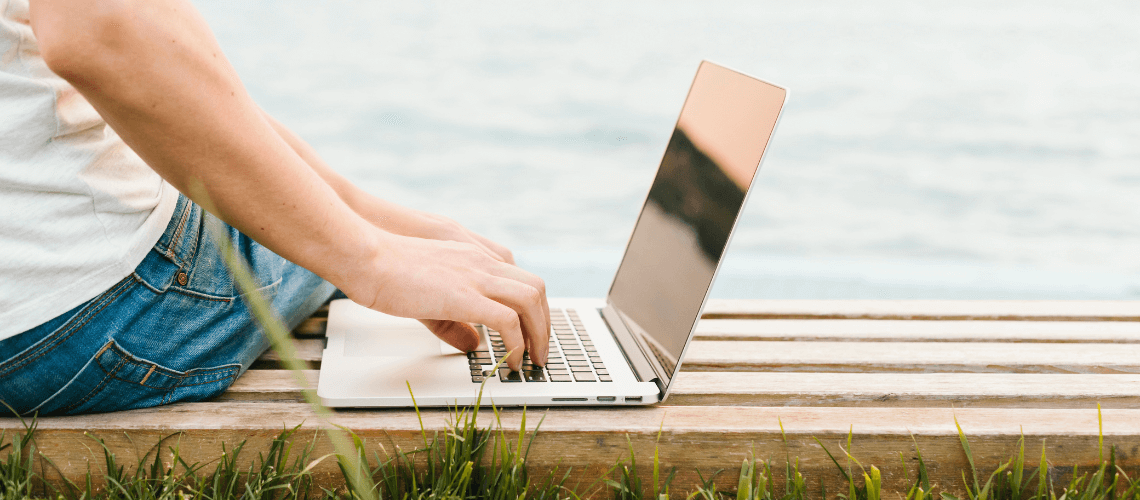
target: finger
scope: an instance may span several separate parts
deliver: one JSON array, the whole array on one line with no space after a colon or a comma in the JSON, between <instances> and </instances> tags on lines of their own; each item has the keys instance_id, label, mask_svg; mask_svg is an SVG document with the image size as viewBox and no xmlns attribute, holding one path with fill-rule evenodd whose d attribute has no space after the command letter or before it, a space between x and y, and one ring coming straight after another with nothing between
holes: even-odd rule
<instances>
[{"instance_id":1,"label":"finger","mask_svg":"<svg viewBox=\"0 0 1140 500\"><path fill-rule=\"evenodd\" d=\"M509 264L515 264L512 252L504 246L501 245L477 233L468 231L471 235L480 245L489 249L496 254L501 257L500 260Z\"/></svg>"},{"instance_id":2,"label":"finger","mask_svg":"<svg viewBox=\"0 0 1140 500\"><path fill-rule=\"evenodd\" d=\"M545 365L549 348L548 341L548 330L545 313L543 306L544 297L540 291L525 283L507 278L493 277L491 281L483 285L483 292L485 296L509 307L517 313L521 324L523 337L521 342L525 347L533 363L540 366Z\"/></svg>"},{"instance_id":3,"label":"finger","mask_svg":"<svg viewBox=\"0 0 1140 500\"><path fill-rule=\"evenodd\" d=\"M524 349L524 337L519 315L510 307L486 297L479 297L479 316L483 318L480 322L498 332L508 353L505 364L512 370L517 371L521 369Z\"/></svg>"},{"instance_id":4,"label":"finger","mask_svg":"<svg viewBox=\"0 0 1140 500\"><path fill-rule=\"evenodd\" d=\"M525 283L534 288L539 292L543 314L544 323L541 332L534 332L542 334L540 339L537 335L533 340L540 343L544 346L542 352L542 364L545 364L547 351L549 350L548 342L551 328L550 324L550 313L545 284L541 278L518 267L513 265L503 265L493 271L496 275ZM535 358L535 353L531 352L531 357Z\"/></svg>"},{"instance_id":5,"label":"finger","mask_svg":"<svg viewBox=\"0 0 1140 500\"><path fill-rule=\"evenodd\" d=\"M474 238L471 238L469 242L477 247L489 256L498 261L504 263L508 263L507 260L503 256L496 252L491 248L485 245L481 242Z\"/></svg>"},{"instance_id":6,"label":"finger","mask_svg":"<svg viewBox=\"0 0 1140 500\"><path fill-rule=\"evenodd\" d=\"M479 347L480 341L480 336L476 329L471 325L467 323L447 320L418 320L423 324L439 338L453 347L462 351L467 352L474 351Z\"/></svg>"}]
</instances>

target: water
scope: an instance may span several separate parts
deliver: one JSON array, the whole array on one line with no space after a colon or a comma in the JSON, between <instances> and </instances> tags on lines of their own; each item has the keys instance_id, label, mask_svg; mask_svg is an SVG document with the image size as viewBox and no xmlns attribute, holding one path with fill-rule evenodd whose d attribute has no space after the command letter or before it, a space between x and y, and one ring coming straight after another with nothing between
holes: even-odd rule
<instances>
[{"instance_id":1,"label":"water","mask_svg":"<svg viewBox=\"0 0 1140 500\"><path fill-rule=\"evenodd\" d=\"M503 1L329 2L208 0L197 2L252 93L267 110L308 140L329 163L372 194L444 214L514 249L521 264L543 275L556 295L600 295L606 290L698 62L709 59L790 88L790 100L728 254L714 296L769 298L1140 298L1140 29L1140 4L1133 2L951 2L758 2L577 1L559 4Z\"/></svg>"}]
</instances>

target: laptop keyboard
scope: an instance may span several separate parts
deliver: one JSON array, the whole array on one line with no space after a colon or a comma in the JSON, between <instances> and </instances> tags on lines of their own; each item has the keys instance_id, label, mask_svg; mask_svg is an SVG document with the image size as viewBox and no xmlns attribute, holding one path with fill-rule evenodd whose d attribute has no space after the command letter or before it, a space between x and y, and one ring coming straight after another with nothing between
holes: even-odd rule
<instances>
[{"instance_id":1,"label":"laptop keyboard","mask_svg":"<svg viewBox=\"0 0 1140 500\"><path fill-rule=\"evenodd\" d=\"M495 364L508 353L499 332L488 328L489 349L482 349L467 353L472 382L481 384L487 377L498 376L501 382L532 383L549 383L612 382L611 377L576 311L572 309L551 309L552 332L550 337L548 362L544 368L532 364L528 355L524 353L522 371L512 371L503 364L496 375L492 370Z\"/></svg>"}]
</instances>

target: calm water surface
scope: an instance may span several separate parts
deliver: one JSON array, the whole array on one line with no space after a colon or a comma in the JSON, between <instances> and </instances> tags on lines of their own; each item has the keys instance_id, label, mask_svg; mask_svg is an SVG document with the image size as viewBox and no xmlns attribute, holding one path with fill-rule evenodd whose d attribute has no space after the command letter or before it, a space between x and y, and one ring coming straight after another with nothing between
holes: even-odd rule
<instances>
[{"instance_id":1,"label":"calm water surface","mask_svg":"<svg viewBox=\"0 0 1140 500\"><path fill-rule=\"evenodd\" d=\"M923 5L912 2L762 2L581 1L560 3L435 1L395 2L207 1L197 2L253 94L264 107L311 142L333 166L375 195L450 216L516 250L521 263L544 276L556 295L601 295L608 285L699 60L709 59L790 88L790 100L713 294L728 297L848 298L1140 298L1140 30L1140 4L1133 2L960 2Z\"/></svg>"}]
</instances>

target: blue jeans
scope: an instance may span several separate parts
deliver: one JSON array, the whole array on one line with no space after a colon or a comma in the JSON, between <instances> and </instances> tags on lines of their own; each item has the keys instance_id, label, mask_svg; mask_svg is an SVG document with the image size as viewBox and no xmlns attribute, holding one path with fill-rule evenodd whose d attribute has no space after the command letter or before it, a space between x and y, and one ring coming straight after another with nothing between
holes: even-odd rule
<instances>
[{"instance_id":1,"label":"blue jeans","mask_svg":"<svg viewBox=\"0 0 1140 500\"><path fill-rule=\"evenodd\" d=\"M250 264L263 293L290 329L317 310L335 291L334 287L314 274L278 256L231 227L219 221L182 196L164 234L133 273L97 297L41 325L0 342L0 401L21 414L76 414L115 411L212 398L226 390L270 344L253 319L222 258L208 223L220 223L233 244ZM0 414L10 412L0 404Z\"/></svg>"}]
</instances>

